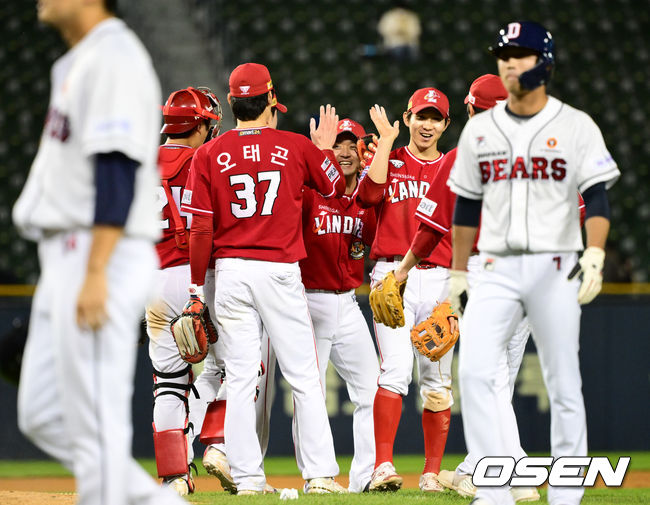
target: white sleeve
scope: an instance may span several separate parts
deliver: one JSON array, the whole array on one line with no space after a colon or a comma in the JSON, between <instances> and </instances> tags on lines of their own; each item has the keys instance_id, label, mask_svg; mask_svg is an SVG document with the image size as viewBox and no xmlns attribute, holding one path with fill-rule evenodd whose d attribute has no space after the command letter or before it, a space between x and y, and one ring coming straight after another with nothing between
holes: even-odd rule
<instances>
[{"instance_id":1,"label":"white sleeve","mask_svg":"<svg viewBox=\"0 0 650 505\"><path fill-rule=\"evenodd\" d=\"M131 50L131 54L120 51L115 48L103 47L93 69L87 74L86 93L81 105L85 110L81 110L81 143L84 154L90 156L96 153L118 151L132 159L141 163L146 162L150 156L152 133L160 127L160 89L158 81L148 58L143 56L141 52Z\"/></svg>"},{"instance_id":2,"label":"white sleeve","mask_svg":"<svg viewBox=\"0 0 650 505\"><path fill-rule=\"evenodd\" d=\"M483 197L483 186L478 162L476 152L473 147L471 140L474 136L471 132L471 122L464 127L459 140L456 159L448 179L447 184L455 194L474 200L481 200Z\"/></svg>"},{"instance_id":3,"label":"white sleeve","mask_svg":"<svg viewBox=\"0 0 650 505\"><path fill-rule=\"evenodd\" d=\"M608 190L614 184L620 175L620 172L616 164L606 146L601 131L594 121L585 113L581 118L581 123L577 130L578 134L577 145L577 182L579 191L582 193L591 186L604 181Z\"/></svg>"}]
</instances>

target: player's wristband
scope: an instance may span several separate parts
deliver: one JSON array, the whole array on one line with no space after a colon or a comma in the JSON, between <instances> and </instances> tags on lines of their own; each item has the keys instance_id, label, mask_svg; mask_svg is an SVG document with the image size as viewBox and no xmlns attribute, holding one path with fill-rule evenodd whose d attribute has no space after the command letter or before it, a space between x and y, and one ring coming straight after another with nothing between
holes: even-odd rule
<instances>
[{"instance_id":1,"label":"player's wristband","mask_svg":"<svg viewBox=\"0 0 650 505\"><path fill-rule=\"evenodd\" d=\"M204 293L204 289L203 285L196 285L198 284L191 283L188 289L190 296L196 296L200 298L200 299L204 299L205 298Z\"/></svg>"}]
</instances>

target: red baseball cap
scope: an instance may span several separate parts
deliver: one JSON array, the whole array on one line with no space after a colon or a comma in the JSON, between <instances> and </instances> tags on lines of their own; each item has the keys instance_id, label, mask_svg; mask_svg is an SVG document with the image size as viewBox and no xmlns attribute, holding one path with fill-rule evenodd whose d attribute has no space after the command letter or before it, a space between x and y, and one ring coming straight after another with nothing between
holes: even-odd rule
<instances>
[{"instance_id":1,"label":"red baseball cap","mask_svg":"<svg viewBox=\"0 0 650 505\"><path fill-rule=\"evenodd\" d=\"M355 136L358 139L366 135L364 128L358 123L348 118L344 118L339 121L337 125L337 136L345 132L348 132Z\"/></svg>"},{"instance_id":2,"label":"red baseball cap","mask_svg":"<svg viewBox=\"0 0 650 505\"><path fill-rule=\"evenodd\" d=\"M274 88L268 68L262 64L254 63L245 63L235 68L230 75L229 81L230 95L239 98L244 98L258 96L266 93ZM284 113L288 112L286 106L278 102L274 92L274 96L271 105L277 108L280 112Z\"/></svg>"},{"instance_id":3,"label":"red baseball cap","mask_svg":"<svg viewBox=\"0 0 650 505\"><path fill-rule=\"evenodd\" d=\"M486 74L479 77L473 81L470 87L469 92L464 101L465 104L469 103L478 108L487 110L495 106L500 101L508 99L508 93L499 77L493 74Z\"/></svg>"},{"instance_id":4,"label":"red baseball cap","mask_svg":"<svg viewBox=\"0 0 650 505\"><path fill-rule=\"evenodd\" d=\"M442 114L444 118L449 118L449 101L445 94L435 88L429 87L427 88L422 88L415 91L409 100L407 110L407 112L416 113L427 108L434 108Z\"/></svg>"}]
</instances>

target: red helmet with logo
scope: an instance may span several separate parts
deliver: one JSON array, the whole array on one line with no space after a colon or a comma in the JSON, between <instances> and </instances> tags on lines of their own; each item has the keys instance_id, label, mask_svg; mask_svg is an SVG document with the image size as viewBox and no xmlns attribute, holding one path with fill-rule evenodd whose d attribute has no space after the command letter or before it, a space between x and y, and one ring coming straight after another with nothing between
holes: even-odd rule
<instances>
[{"instance_id":1,"label":"red helmet with logo","mask_svg":"<svg viewBox=\"0 0 650 505\"><path fill-rule=\"evenodd\" d=\"M208 138L218 135L222 117L222 111L220 103L215 94L207 87L194 88L189 87L171 93L165 104L162 108L164 124L160 133L175 134L188 132L204 121L209 121L211 125ZM214 119L215 124L211 124Z\"/></svg>"}]
</instances>

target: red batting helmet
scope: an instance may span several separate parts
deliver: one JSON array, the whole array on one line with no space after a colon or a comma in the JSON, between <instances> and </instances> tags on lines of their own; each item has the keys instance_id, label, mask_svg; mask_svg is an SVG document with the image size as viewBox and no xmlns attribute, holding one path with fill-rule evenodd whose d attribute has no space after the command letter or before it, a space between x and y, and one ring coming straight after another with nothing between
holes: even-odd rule
<instances>
[{"instance_id":1,"label":"red batting helmet","mask_svg":"<svg viewBox=\"0 0 650 505\"><path fill-rule=\"evenodd\" d=\"M211 129L218 133L221 122L222 112L219 101L212 91L208 88L197 88L189 87L171 93L165 104L162 108L164 123L161 133L176 134L188 132L201 123L201 122L215 120L217 124Z\"/></svg>"}]
</instances>

